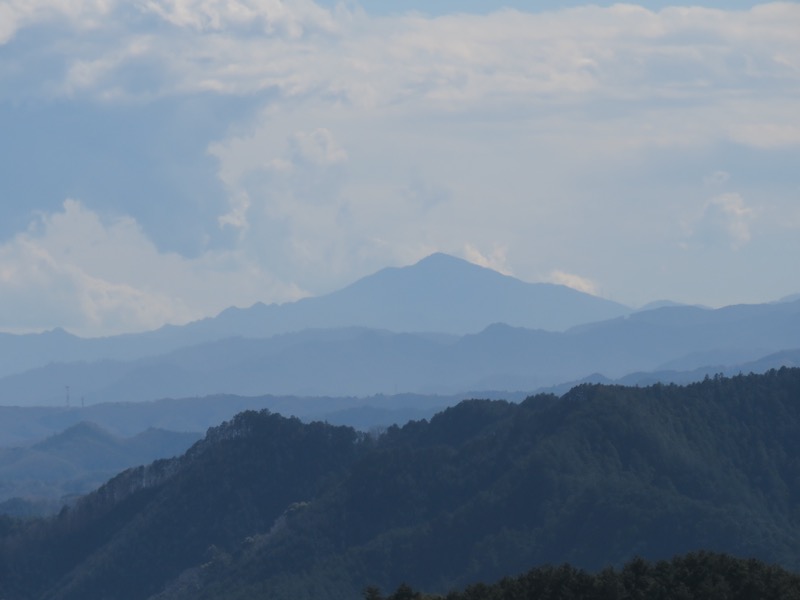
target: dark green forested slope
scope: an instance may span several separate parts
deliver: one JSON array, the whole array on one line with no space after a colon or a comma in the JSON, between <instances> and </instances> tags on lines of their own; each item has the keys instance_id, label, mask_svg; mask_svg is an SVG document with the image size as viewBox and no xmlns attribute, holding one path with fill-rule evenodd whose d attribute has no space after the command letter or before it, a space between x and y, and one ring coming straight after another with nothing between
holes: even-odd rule
<instances>
[{"instance_id":1,"label":"dark green forested slope","mask_svg":"<svg viewBox=\"0 0 800 600\"><path fill-rule=\"evenodd\" d=\"M724 554L697 552L654 563L638 558L632 559L621 569L608 568L593 574L567 565L538 567L520 576L504 578L493 584L475 583L460 591L452 591L445 596L423 594L402 583L392 594L384 596L378 588L370 586L364 590L364 600L606 600L630 600L634 599L665 600L800 600L800 576L754 559L739 559Z\"/></svg>"},{"instance_id":2,"label":"dark green forested slope","mask_svg":"<svg viewBox=\"0 0 800 600\"><path fill-rule=\"evenodd\" d=\"M127 472L71 510L50 521L27 524L0 522L0 591L5 598L285 598L314 600L356 598L368 583L393 590L402 582L434 593L523 572L538 564L567 562L591 570L622 564L637 555L656 560L702 548L762 559L800 570L800 369L783 369L765 374L713 379L685 387L659 385L647 388L592 385L579 386L563 397L537 396L518 404L469 400L426 421L390 428L378 441L324 424L307 425L267 413L246 413L215 430L181 459Z\"/></svg>"},{"instance_id":3,"label":"dark green forested slope","mask_svg":"<svg viewBox=\"0 0 800 600\"><path fill-rule=\"evenodd\" d=\"M34 523L26 527L7 525L13 532L3 540L0 573L5 598L146 598L185 569L204 563L216 548L234 548L252 532L267 531L290 503L317 495L326 478L335 477L352 462L357 448L355 430L318 424L304 425L299 421L265 413L243 413L229 423L212 430L181 459L157 461L150 466L126 471L70 510L65 510L54 520Z\"/></svg>"}]
</instances>

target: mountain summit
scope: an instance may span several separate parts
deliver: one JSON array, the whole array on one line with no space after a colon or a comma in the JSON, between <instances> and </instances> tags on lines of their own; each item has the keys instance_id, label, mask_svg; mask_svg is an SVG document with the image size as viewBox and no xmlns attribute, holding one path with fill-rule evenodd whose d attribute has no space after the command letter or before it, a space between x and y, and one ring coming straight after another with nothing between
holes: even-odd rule
<instances>
[{"instance_id":1,"label":"mountain summit","mask_svg":"<svg viewBox=\"0 0 800 600\"><path fill-rule=\"evenodd\" d=\"M179 326L168 325L151 332L90 339L77 338L61 330L35 335L0 334L0 377L55 363L104 360L128 361L166 353L182 348L233 337L264 338L307 330L361 327L404 333L426 332L460 335L476 333L495 323L504 323L511 326L557 331L578 325L614 318L632 313L628 307L560 285L526 282L445 254L433 254L410 266L385 268L333 293L279 305L258 303L248 308L228 308L217 316ZM115 367L108 364L104 378L114 377ZM64 389L47 382L48 389Z\"/></svg>"},{"instance_id":2,"label":"mountain summit","mask_svg":"<svg viewBox=\"0 0 800 600\"><path fill-rule=\"evenodd\" d=\"M628 307L560 285L545 283L528 283L449 255L435 253L410 266L385 268L333 293L281 305L256 304L248 309L229 309L215 317L189 326L251 336L282 333L310 328L360 326L403 332L425 331L457 334L474 333L495 322L535 329L558 331L580 324L618 317L632 312Z\"/></svg>"}]
</instances>

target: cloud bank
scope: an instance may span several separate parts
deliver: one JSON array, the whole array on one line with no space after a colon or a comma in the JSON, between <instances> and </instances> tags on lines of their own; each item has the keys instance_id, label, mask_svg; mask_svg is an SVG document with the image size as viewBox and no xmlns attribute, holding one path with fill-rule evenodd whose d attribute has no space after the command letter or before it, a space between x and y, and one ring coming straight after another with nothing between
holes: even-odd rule
<instances>
[{"instance_id":1,"label":"cloud bank","mask_svg":"<svg viewBox=\"0 0 800 600\"><path fill-rule=\"evenodd\" d=\"M634 305L664 297L708 304L769 300L800 290L800 275L787 277L781 261L800 252L800 220L796 158L800 143L800 5L770 2L743 11L671 6L657 11L631 4L527 12L503 8L486 14L372 16L353 3L326 7L310 1L181 0L6 2L0 5L0 104L18 140L0 140L0 160L15 166L0 187L5 238L0 249L4 330L38 329L60 325L88 335L145 328L211 315L227 306L276 301L330 291L383 266L410 263L433 251L449 252L528 280L556 281Z\"/></svg>"},{"instance_id":2,"label":"cloud bank","mask_svg":"<svg viewBox=\"0 0 800 600\"><path fill-rule=\"evenodd\" d=\"M218 312L232 304L249 305L264 297L293 300L303 296L302 290L275 282L257 266L236 253L210 253L194 259L187 259L176 254L160 253L132 219L126 217L107 222L75 200L66 200L61 212L39 215L27 230L0 246L0 285L3 291L0 301L1 326L4 330L23 332L41 327L42 313L57 323L66 323L77 332L88 335L109 334L159 327L166 322L180 324L206 316L209 310ZM203 303L195 302L197 297L203 297Z\"/></svg>"}]
</instances>

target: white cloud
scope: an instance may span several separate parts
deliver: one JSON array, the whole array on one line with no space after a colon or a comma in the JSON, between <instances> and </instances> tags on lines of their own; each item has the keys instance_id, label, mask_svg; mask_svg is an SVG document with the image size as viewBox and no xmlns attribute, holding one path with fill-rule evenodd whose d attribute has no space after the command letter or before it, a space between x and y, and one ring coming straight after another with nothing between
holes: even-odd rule
<instances>
[{"instance_id":1,"label":"white cloud","mask_svg":"<svg viewBox=\"0 0 800 600\"><path fill-rule=\"evenodd\" d=\"M552 283L563 285L588 294L597 295L597 285L591 280L581 276L556 269L550 273L548 280Z\"/></svg>"},{"instance_id":2,"label":"white cloud","mask_svg":"<svg viewBox=\"0 0 800 600\"><path fill-rule=\"evenodd\" d=\"M692 219L684 223L685 232L689 240L708 246L724 244L737 251L752 240L752 227L758 216L758 210L747 205L740 194L731 192L718 195L705 202L699 214ZM689 244L684 244L683 248L691 248Z\"/></svg>"},{"instance_id":3,"label":"white cloud","mask_svg":"<svg viewBox=\"0 0 800 600\"><path fill-rule=\"evenodd\" d=\"M269 34L278 32L293 38L299 38L307 29L329 31L336 29L336 23L328 11L309 0L295 0L288 2L281 0L147 0L141 3L146 11L154 13L166 21L178 27L192 29L198 32L215 32L235 30L241 28L249 29L255 26L259 32Z\"/></svg>"},{"instance_id":4,"label":"white cloud","mask_svg":"<svg viewBox=\"0 0 800 600\"><path fill-rule=\"evenodd\" d=\"M347 228L344 224L348 209L346 200L341 197L341 169L348 161L348 154L329 128L294 129L292 120L273 121L271 111L267 111L242 134L210 145L209 152L219 159L219 173L229 192L230 211L220 219L220 224L233 226L241 230L240 249L266 263L281 278L302 277L315 264L314 272L319 275L323 270L334 274L337 270L329 262L347 261Z\"/></svg>"},{"instance_id":5,"label":"white cloud","mask_svg":"<svg viewBox=\"0 0 800 600\"><path fill-rule=\"evenodd\" d=\"M730 180L730 174L726 171L721 170L717 170L703 177L703 184L710 186L717 186L726 183Z\"/></svg>"},{"instance_id":6,"label":"white cloud","mask_svg":"<svg viewBox=\"0 0 800 600\"><path fill-rule=\"evenodd\" d=\"M508 245L496 244L490 254L482 254L473 244L465 244L464 249L464 258L469 261L480 266L494 270L507 275L514 275L507 265Z\"/></svg>"},{"instance_id":7,"label":"white cloud","mask_svg":"<svg viewBox=\"0 0 800 600\"><path fill-rule=\"evenodd\" d=\"M729 11L694 8L670 8L656 13L637 6L587 7L537 14L505 10L483 16L461 14L432 19L416 16L371 19L341 6L332 13L310 1L152 0L137 5L168 25L148 34L150 42L144 55L130 51L141 34L132 28L118 36L115 49L99 27L97 36L72 46L72 65L63 88L106 97L111 90L136 95L113 72L150 56L154 95L199 91L244 94L274 89L288 99L312 95L363 109L399 107L457 112L479 106L484 110L505 110L512 106L560 106L601 99L627 103L656 98L677 101L718 97L750 88L753 78L770 88L797 84L800 70L793 58L800 48L796 33L800 23L800 6L780 3L747 11ZM125 3L74 2L73 14L119 27ZM40 11L25 10L30 22L56 10L57 3L39 2ZM735 135L749 140L750 118Z\"/></svg>"},{"instance_id":8,"label":"white cloud","mask_svg":"<svg viewBox=\"0 0 800 600\"><path fill-rule=\"evenodd\" d=\"M59 326L80 334L95 335L155 328L167 322L182 323L218 312L231 305L249 305L266 296L295 299L303 293L290 285L281 285L266 275L262 270L235 253L210 253L193 260L170 254L160 254L131 218L123 217L105 221L76 200L66 200L60 212L40 215L26 232L19 234L0 247L0 315L0 329L14 331L31 330Z\"/></svg>"},{"instance_id":9,"label":"white cloud","mask_svg":"<svg viewBox=\"0 0 800 600\"><path fill-rule=\"evenodd\" d=\"M754 209L746 206L742 197L735 193L729 193L712 198L707 207L706 212L709 218L722 220L730 238L732 246L737 248L749 242L751 238L750 226L756 215Z\"/></svg>"},{"instance_id":10,"label":"white cloud","mask_svg":"<svg viewBox=\"0 0 800 600\"><path fill-rule=\"evenodd\" d=\"M783 120L775 120L771 122L756 122L744 123L731 128L731 138L742 144L765 149L800 146L800 126Z\"/></svg>"},{"instance_id":11,"label":"white cloud","mask_svg":"<svg viewBox=\"0 0 800 600\"><path fill-rule=\"evenodd\" d=\"M301 131L294 134L291 139L292 155L296 160L304 161L321 166L325 166L345 162L348 158L345 150L339 146L330 130L322 127L310 132Z\"/></svg>"},{"instance_id":12,"label":"white cloud","mask_svg":"<svg viewBox=\"0 0 800 600\"><path fill-rule=\"evenodd\" d=\"M407 264L434 250L446 251L530 279L547 272L553 280L596 294L594 280L631 305L648 299L631 299L633 272L662 282L640 263L667 259L679 240L694 250L702 243L750 249L761 213L742 199L758 198L772 227L794 215L796 177L785 166L800 137L800 62L800 4L776 3L739 11L678 7L655 11L632 5L590 6L536 13L502 10L486 15L369 17L350 3L329 11L308 0L144 0L140 2L38 1L0 4L0 41L11 65L0 70L0 100L25 94L91 110L100 100L103 110L157 110L169 101L213 96L231 123L198 141L217 162L226 198L204 213L206 229L230 242L229 249L189 259L157 250L134 219L103 220L80 204L43 217L38 230L22 234L3 247L38 266L30 272L54 281L56 271L77 289L110 286L94 315L111 314L110 303L130 321L154 323L204 313L228 303L278 300L304 289L327 292L387 264ZM95 239L112 230L115 237L97 243L124 264L118 273L86 253L72 264L55 248L59 214L76 230L95 220ZM750 183L764 150L782 181ZM47 26L41 45L13 46L21 28ZM150 194L164 211L177 210L164 195ZM149 279L136 274L136 263L154 266ZM214 281L214 298L197 304ZM708 197L725 191L733 180L739 193ZM592 278L554 270L560 264ZM42 69L25 80L27 63ZM13 260L7 260L2 273L12 273Z\"/></svg>"},{"instance_id":13,"label":"white cloud","mask_svg":"<svg viewBox=\"0 0 800 600\"><path fill-rule=\"evenodd\" d=\"M241 230L247 229L249 225L247 215L251 206L251 202L247 193L243 191L239 191L229 198L230 212L219 217L218 221L221 227L229 226Z\"/></svg>"},{"instance_id":14,"label":"white cloud","mask_svg":"<svg viewBox=\"0 0 800 600\"><path fill-rule=\"evenodd\" d=\"M5 0L0 5L0 45L7 43L14 38L17 32L21 29L35 24L68 21L71 26L83 31L97 27L107 18L115 3L113 0Z\"/></svg>"}]
</instances>

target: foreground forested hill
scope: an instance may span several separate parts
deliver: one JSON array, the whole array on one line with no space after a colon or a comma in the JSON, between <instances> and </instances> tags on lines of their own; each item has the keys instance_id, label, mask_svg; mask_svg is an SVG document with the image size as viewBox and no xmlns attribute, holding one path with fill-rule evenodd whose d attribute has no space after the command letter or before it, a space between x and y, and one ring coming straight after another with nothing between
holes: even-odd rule
<instances>
[{"instance_id":1,"label":"foreground forested hill","mask_svg":"<svg viewBox=\"0 0 800 600\"><path fill-rule=\"evenodd\" d=\"M569 565L537 567L520 576L504 578L493 584L475 583L460 591L452 591L445 596L423 594L402 583L392 594L385 596L374 585L365 589L364 600L544 600L552 599L615 600L642 598L649 600L743 600L766 599L795 600L800 599L800 576L754 559L739 559L723 554L697 552L654 563L638 558L631 560L621 569L607 568L593 575Z\"/></svg>"},{"instance_id":2,"label":"foreground forested hill","mask_svg":"<svg viewBox=\"0 0 800 600\"><path fill-rule=\"evenodd\" d=\"M317 423L308 425L267 412L247 412L213 430L181 458L127 471L53 520L24 523L7 520L0 522L0 594L9 599L46 598L256 598L329 599L357 598L368 584L391 590L403 582L432 594L525 571L536 565L565 563L591 570L622 564L638 555L653 561L700 549L762 559L800 570L800 369L783 369L765 374L711 379L686 387L658 385L646 388L581 385L562 397L536 395L519 404L473 400L448 409L429 420L392 428L377 440L346 428Z\"/></svg>"}]
</instances>

